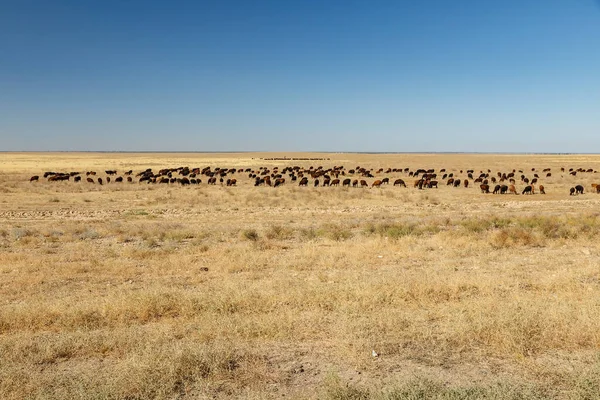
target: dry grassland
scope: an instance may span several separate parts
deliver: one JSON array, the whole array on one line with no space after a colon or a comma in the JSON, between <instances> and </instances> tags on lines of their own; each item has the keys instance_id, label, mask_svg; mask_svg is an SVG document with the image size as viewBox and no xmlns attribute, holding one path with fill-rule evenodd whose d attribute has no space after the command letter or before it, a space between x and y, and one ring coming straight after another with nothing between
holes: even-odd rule
<instances>
[{"instance_id":1,"label":"dry grassland","mask_svg":"<svg viewBox=\"0 0 600 400\"><path fill-rule=\"evenodd\" d=\"M518 399L525 398L592 399L600 395L600 195L587 193L599 174L561 175L559 167L600 169L600 156L284 154L330 158L324 161L263 161L269 154L20 154L0 153L0 399L171 399L176 398L419 399ZM540 179L548 195L484 195L476 187L421 190L388 186L379 189L279 187L254 187L246 175L238 177L238 187L129 184L91 185L87 183L28 181L30 176L52 170L156 169L183 166L245 167L299 165L434 168L504 171L552 168L553 177ZM587 194L569 197L568 189L582 183ZM404 174L387 174L391 178L409 178Z\"/></svg>"}]
</instances>

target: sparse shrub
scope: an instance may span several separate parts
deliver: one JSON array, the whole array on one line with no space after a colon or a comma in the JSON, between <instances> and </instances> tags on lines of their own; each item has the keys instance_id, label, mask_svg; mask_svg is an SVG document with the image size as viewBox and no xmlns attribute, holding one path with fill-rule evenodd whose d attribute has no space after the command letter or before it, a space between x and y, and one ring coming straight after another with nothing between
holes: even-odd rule
<instances>
[{"instance_id":1,"label":"sparse shrub","mask_svg":"<svg viewBox=\"0 0 600 400\"><path fill-rule=\"evenodd\" d=\"M144 242L145 246L151 249L157 248L160 247L160 244L156 237L148 237L144 239Z\"/></svg>"},{"instance_id":2,"label":"sparse shrub","mask_svg":"<svg viewBox=\"0 0 600 400\"><path fill-rule=\"evenodd\" d=\"M466 220L461 222L460 224L467 232L474 233L480 233L488 229L489 225L487 224L485 220L477 219L468 219Z\"/></svg>"},{"instance_id":3,"label":"sparse shrub","mask_svg":"<svg viewBox=\"0 0 600 400\"><path fill-rule=\"evenodd\" d=\"M534 230L540 233L544 237L551 239L566 238L564 239L572 238L576 238L578 234L576 226L575 229L571 229L571 227L564 219L557 217L530 217L518 219L517 224L518 226L530 230Z\"/></svg>"},{"instance_id":4,"label":"sparse shrub","mask_svg":"<svg viewBox=\"0 0 600 400\"><path fill-rule=\"evenodd\" d=\"M507 230L502 230L498 232L497 232L492 236L491 241L491 245L496 248L506 248L510 246L509 238L510 240L509 234Z\"/></svg>"},{"instance_id":5,"label":"sparse shrub","mask_svg":"<svg viewBox=\"0 0 600 400\"><path fill-rule=\"evenodd\" d=\"M58 237L63 236L64 232L55 230L51 230L49 231L44 232L43 236L48 238L52 237Z\"/></svg>"},{"instance_id":6,"label":"sparse shrub","mask_svg":"<svg viewBox=\"0 0 600 400\"><path fill-rule=\"evenodd\" d=\"M24 228L15 228L12 230L12 234L15 240L20 240L24 238L33 236L34 234L31 230Z\"/></svg>"},{"instance_id":7,"label":"sparse shrub","mask_svg":"<svg viewBox=\"0 0 600 400\"><path fill-rule=\"evenodd\" d=\"M372 223L369 223L365 226L364 231L365 234L370 235L375 234L377 231L377 226L376 224L371 222Z\"/></svg>"},{"instance_id":8,"label":"sparse shrub","mask_svg":"<svg viewBox=\"0 0 600 400\"><path fill-rule=\"evenodd\" d=\"M594 216L590 216L592 217L582 218L579 223L579 227L578 232L585 235L589 238L593 238L597 236L600 232L600 224L598 218Z\"/></svg>"},{"instance_id":9,"label":"sparse shrub","mask_svg":"<svg viewBox=\"0 0 600 400\"><path fill-rule=\"evenodd\" d=\"M503 218L494 216L490 218L477 218L469 219L461 221L460 225L468 232L473 233L480 233L489 230L507 227L514 223L508 218Z\"/></svg>"},{"instance_id":10,"label":"sparse shrub","mask_svg":"<svg viewBox=\"0 0 600 400\"><path fill-rule=\"evenodd\" d=\"M422 232L417 226L416 224L384 224L379 227L378 230L381 235L384 236L396 239L405 236L416 235L420 235Z\"/></svg>"},{"instance_id":11,"label":"sparse shrub","mask_svg":"<svg viewBox=\"0 0 600 400\"><path fill-rule=\"evenodd\" d=\"M244 239L255 242L260 239L258 232L254 229L244 229L241 234Z\"/></svg>"},{"instance_id":12,"label":"sparse shrub","mask_svg":"<svg viewBox=\"0 0 600 400\"><path fill-rule=\"evenodd\" d=\"M54 230L46 232L42 235L46 238L47 241L52 242L57 242L59 241L61 236L63 236L64 233L60 231Z\"/></svg>"},{"instance_id":13,"label":"sparse shrub","mask_svg":"<svg viewBox=\"0 0 600 400\"><path fill-rule=\"evenodd\" d=\"M203 253L208 251L210 248L207 244L203 244L199 246L198 247L198 251Z\"/></svg>"},{"instance_id":14,"label":"sparse shrub","mask_svg":"<svg viewBox=\"0 0 600 400\"><path fill-rule=\"evenodd\" d=\"M510 218L493 216L490 221L490 227L495 229L508 227L512 224L512 220Z\"/></svg>"},{"instance_id":15,"label":"sparse shrub","mask_svg":"<svg viewBox=\"0 0 600 400\"><path fill-rule=\"evenodd\" d=\"M483 231L485 226L489 230L498 228L502 228L493 234L491 242L493 246L498 248L516 246L514 245L531 246L537 246L542 245L544 239L577 239L582 233L590 237L595 237L600 230L595 218L573 219L562 218L557 216L547 217L533 216L531 217L516 218L512 220L506 219L500 219L492 220L493 223L481 222L475 225L472 221L465 221L461 224L471 231Z\"/></svg>"},{"instance_id":16,"label":"sparse shrub","mask_svg":"<svg viewBox=\"0 0 600 400\"><path fill-rule=\"evenodd\" d=\"M124 215L129 216L145 216L150 214L146 211L142 209L137 209L135 210L130 210L125 213L124 214Z\"/></svg>"},{"instance_id":17,"label":"sparse shrub","mask_svg":"<svg viewBox=\"0 0 600 400\"><path fill-rule=\"evenodd\" d=\"M303 228L299 231L302 238L306 240L312 240L317 238L318 237L318 233L317 232L313 227L308 227L310 228Z\"/></svg>"},{"instance_id":18,"label":"sparse shrub","mask_svg":"<svg viewBox=\"0 0 600 400\"><path fill-rule=\"evenodd\" d=\"M266 231L265 236L269 239L288 240L293 238L294 232L291 228L287 228L279 225L273 225Z\"/></svg>"},{"instance_id":19,"label":"sparse shrub","mask_svg":"<svg viewBox=\"0 0 600 400\"><path fill-rule=\"evenodd\" d=\"M342 241L350 239L353 235L351 230L341 225L337 224L326 224L319 228L318 233L321 236L326 237L332 240L337 241Z\"/></svg>"},{"instance_id":20,"label":"sparse shrub","mask_svg":"<svg viewBox=\"0 0 600 400\"><path fill-rule=\"evenodd\" d=\"M440 227L434 224L423 225L419 225L415 223L382 223L380 224L368 224L365 230L365 233L370 234L377 234L381 236L393 239L397 239L406 236L420 236L426 234L434 234L440 231Z\"/></svg>"},{"instance_id":21,"label":"sparse shrub","mask_svg":"<svg viewBox=\"0 0 600 400\"><path fill-rule=\"evenodd\" d=\"M534 232L524 229L514 228L509 230L511 232L515 242L524 246L530 246L537 245L541 244Z\"/></svg>"},{"instance_id":22,"label":"sparse shrub","mask_svg":"<svg viewBox=\"0 0 600 400\"><path fill-rule=\"evenodd\" d=\"M492 234L491 243L494 248L507 248L517 246L541 246L543 243L533 230L519 227L512 227L508 228L504 228Z\"/></svg>"},{"instance_id":23,"label":"sparse shrub","mask_svg":"<svg viewBox=\"0 0 600 400\"><path fill-rule=\"evenodd\" d=\"M92 240L99 239L101 236L97 231L91 228L89 228L84 231L80 233L77 235L77 239L82 240Z\"/></svg>"},{"instance_id":24,"label":"sparse shrub","mask_svg":"<svg viewBox=\"0 0 600 400\"><path fill-rule=\"evenodd\" d=\"M563 224L555 220L545 219L541 225L541 231L546 238L552 238L550 239L559 238L576 238L578 235L578 231L570 229L570 227Z\"/></svg>"},{"instance_id":25,"label":"sparse shrub","mask_svg":"<svg viewBox=\"0 0 600 400\"><path fill-rule=\"evenodd\" d=\"M265 238L261 238L257 240L252 242L253 246L254 249L262 251L268 250L272 249L276 247L272 241Z\"/></svg>"}]
</instances>

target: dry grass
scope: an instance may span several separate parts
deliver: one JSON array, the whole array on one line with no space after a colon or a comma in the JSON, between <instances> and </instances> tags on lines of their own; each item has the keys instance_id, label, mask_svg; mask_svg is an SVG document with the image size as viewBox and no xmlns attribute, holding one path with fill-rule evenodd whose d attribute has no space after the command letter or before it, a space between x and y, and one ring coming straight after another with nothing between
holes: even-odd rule
<instances>
[{"instance_id":1,"label":"dry grass","mask_svg":"<svg viewBox=\"0 0 600 400\"><path fill-rule=\"evenodd\" d=\"M600 273L598 269L600 222L599 195L568 196L568 188L597 180L593 174L574 177L558 172L561 166L598 168L600 156L315 155L330 161L260 161L265 155L162 155L70 154L4 154L0 167L0 399L112 398L116 399L177 398L480 399L595 398L600 391ZM547 196L484 195L476 188L441 187L425 191L389 186L380 189L269 187L255 188L247 177L239 176L237 187L188 187L129 184L89 185L70 182L28 182L28 177L46 170L135 169L181 166L217 166L304 165L433 168L510 170L552 167L554 176L543 180Z\"/></svg>"}]
</instances>

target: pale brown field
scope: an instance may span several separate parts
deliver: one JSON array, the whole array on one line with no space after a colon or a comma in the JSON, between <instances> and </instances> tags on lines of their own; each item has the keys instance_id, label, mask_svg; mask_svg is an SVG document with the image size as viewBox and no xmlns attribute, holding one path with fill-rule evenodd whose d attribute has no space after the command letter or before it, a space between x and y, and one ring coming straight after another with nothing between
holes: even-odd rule
<instances>
[{"instance_id":1,"label":"pale brown field","mask_svg":"<svg viewBox=\"0 0 600 400\"><path fill-rule=\"evenodd\" d=\"M523 155L191 154L1 153L0 157L0 399L294 398L301 399L438 399L523 398L591 399L600 397L600 195L591 193L591 183L600 182L600 174L560 174L560 167L600 170L600 155ZM238 176L238 187L129 184L94 185L70 182L29 182L29 177L49 170L72 171L139 170L184 166L241 168L278 165L419 168L507 171L522 168L529 177L538 170L547 195L483 195L477 185L452 189L440 181L439 189L418 190L409 186L413 179L402 173L376 176L405 179L410 188L387 186L377 189L301 187L291 183L279 188L255 187L245 173ZM326 157L325 161L264 161L262 157ZM569 196L569 188L579 183L585 187L585 195ZM540 173L543 168L552 168L552 178Z\"/></svg>"}]
</instances>

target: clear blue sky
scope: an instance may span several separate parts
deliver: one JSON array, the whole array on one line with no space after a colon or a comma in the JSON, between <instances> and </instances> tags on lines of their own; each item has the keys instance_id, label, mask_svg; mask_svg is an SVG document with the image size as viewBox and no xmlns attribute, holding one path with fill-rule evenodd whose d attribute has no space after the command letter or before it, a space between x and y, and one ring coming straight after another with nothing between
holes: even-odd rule
<instances>
[{"instance_id":1,"label":"clear blue sky","mask_svg":"<svg viewBox=\"0 0 600 400\"><path fill-rule=\"evenodd\" d=\"M449 0L400 1L306 0L174 1L8 0L0 2L0 150L205 151L395 151L600 152L600 3L596 0Z\"/></svg>"}]
</instances>

